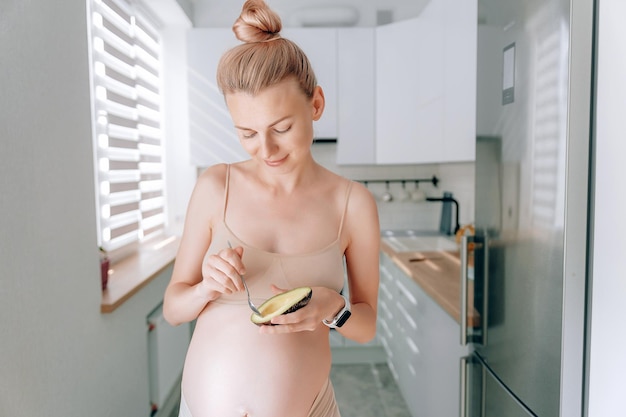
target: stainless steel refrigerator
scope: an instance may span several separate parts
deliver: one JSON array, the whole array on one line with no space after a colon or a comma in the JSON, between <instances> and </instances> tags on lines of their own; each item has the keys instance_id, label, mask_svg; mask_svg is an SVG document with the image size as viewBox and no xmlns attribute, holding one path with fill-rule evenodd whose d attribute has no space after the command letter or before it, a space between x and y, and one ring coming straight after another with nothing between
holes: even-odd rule
<instances>
[{"instance_id":1,"label":"stainless steel refrigerator","mask_svg":"<svg viewBox=\"0 0 626 417\"><path fill-rule=\"evenodd\" d=\"M587 242L588 184L592 72L593 0L478 0L479 11L478 59L475 236L464 239L462 250L462 303L463 311L473 307L481 316L481 325L475 329L462 326L462 342L474 345L473 354L461 360L461 417L583 416L583 385L584 366L585 288Z\"/></svg>"}]
</instances>

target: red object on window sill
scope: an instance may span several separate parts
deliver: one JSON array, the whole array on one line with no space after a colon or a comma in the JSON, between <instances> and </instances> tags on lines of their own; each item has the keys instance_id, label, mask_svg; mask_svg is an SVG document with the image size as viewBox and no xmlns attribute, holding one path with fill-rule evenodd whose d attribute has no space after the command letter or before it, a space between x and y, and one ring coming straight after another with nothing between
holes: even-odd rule
<instances>
[{"instance_id":1,"label":"red object on window sill","mask_svg":"<svg viewBox=\"0 0 626 417\"><path fill-rule=\"evenodd\" d=\"M102 290L104 290L107 288L109 273L110 262L108 258L105 258L100 260L101 268L101 278Z\"/></svg>"}]
</instances>

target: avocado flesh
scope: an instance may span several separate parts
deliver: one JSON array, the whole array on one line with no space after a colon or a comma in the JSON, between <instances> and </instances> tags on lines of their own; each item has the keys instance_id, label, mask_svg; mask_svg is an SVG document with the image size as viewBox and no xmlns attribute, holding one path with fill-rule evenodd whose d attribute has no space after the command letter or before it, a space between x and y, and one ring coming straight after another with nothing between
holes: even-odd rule
<instances>
[{"instance_id":1,"label":"avocado flesh","mask_svg":"<svg viewBox=\"0 0 626 417\"><path fill-rule=\"evenodd\" d=\"M312 289L309 287L299 287L274 296L265 301L258 309L260 311L261 315L253 313L250 320L257 325L270 324L271 319L282 314L289 314L305 306L310 300L312 296Z\"/></svg>"}]
</instances>

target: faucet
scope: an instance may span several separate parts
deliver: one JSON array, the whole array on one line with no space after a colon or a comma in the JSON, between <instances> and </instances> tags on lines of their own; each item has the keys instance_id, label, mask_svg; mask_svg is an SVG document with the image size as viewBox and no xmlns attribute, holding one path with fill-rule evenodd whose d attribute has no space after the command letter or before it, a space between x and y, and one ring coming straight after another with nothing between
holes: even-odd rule
<instances>
[{"instance_id":1,"label":"faucet","mask_svg":"<svg viewBox=\"0 0 626 417\"><path fill-rule=\"evenodd\" d=\"M448 219L446 219L445 206L442 210L442 215L440 227L440 231L449 234L456 234L460 227L459 222L459 204L457 200L452 197L452 193L444 192L443 197L427 197L426 200L428 201L448 203L454 203L455 207L455 225L453 233L451 233L449 228L450 224ZM445 221L448 221L448 225L445 227Z\"/></svg>"}]
</instances>

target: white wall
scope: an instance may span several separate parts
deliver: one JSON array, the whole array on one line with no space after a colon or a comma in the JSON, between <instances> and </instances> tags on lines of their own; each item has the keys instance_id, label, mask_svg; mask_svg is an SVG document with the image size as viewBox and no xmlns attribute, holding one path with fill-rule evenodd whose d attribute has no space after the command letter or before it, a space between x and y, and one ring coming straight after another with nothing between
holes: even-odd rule
<instances>
[{"instance_id":1,"label":"white wall","mask_svg":"<svg viewBox=\"0 0 626 417\"><path fill-rule=\"evenodd\" d=\"M623 18L626 14L626 4L621 0L604 0L599 3L598 70L596 128L594 223L592 271L591 331L589 375L589 400L588 417L616 417L626 415L626 397L623 392L626 385L626 356L624 352L626 337L624 330L624 303L626 299L626 225L624 213L626 198L623 193L626 168L624 161L626 146L623 133L626 128L624 98L626 94L626 29L623 24Z\"/></svg>"},{"instance_id":2,"label":"white wall","mask_svg":"<svg viewBox=\"0 0 626 417\"><path fill-rule=\"evenodd\" d=\"M187 204L196 180L197 172L191 161L190 150L189 117L188 102L186 33L187 27L183 26L166 27L161 33L163 51L164 77L164 87L163 91L165 120L164 122L167 202L168 222L168 232L173 234L182 235Z\"/></svg>"},{"instance_id":3,"label":"white wall","mask_svg":"<svg viewBox=\"0 0 626 417\"><path fill-rule=\"evenodd\" d=\"M168 270L111 315L100 314L101 296L96 234L91 118L90 111L85 1L46 2L30 0L3 0L0 15L0 51L2 70L0 81L0 236L0 416L14 417L51 416L149 416L146 317L161 299L168 277Z\"/></svg>"}]
</instances>

